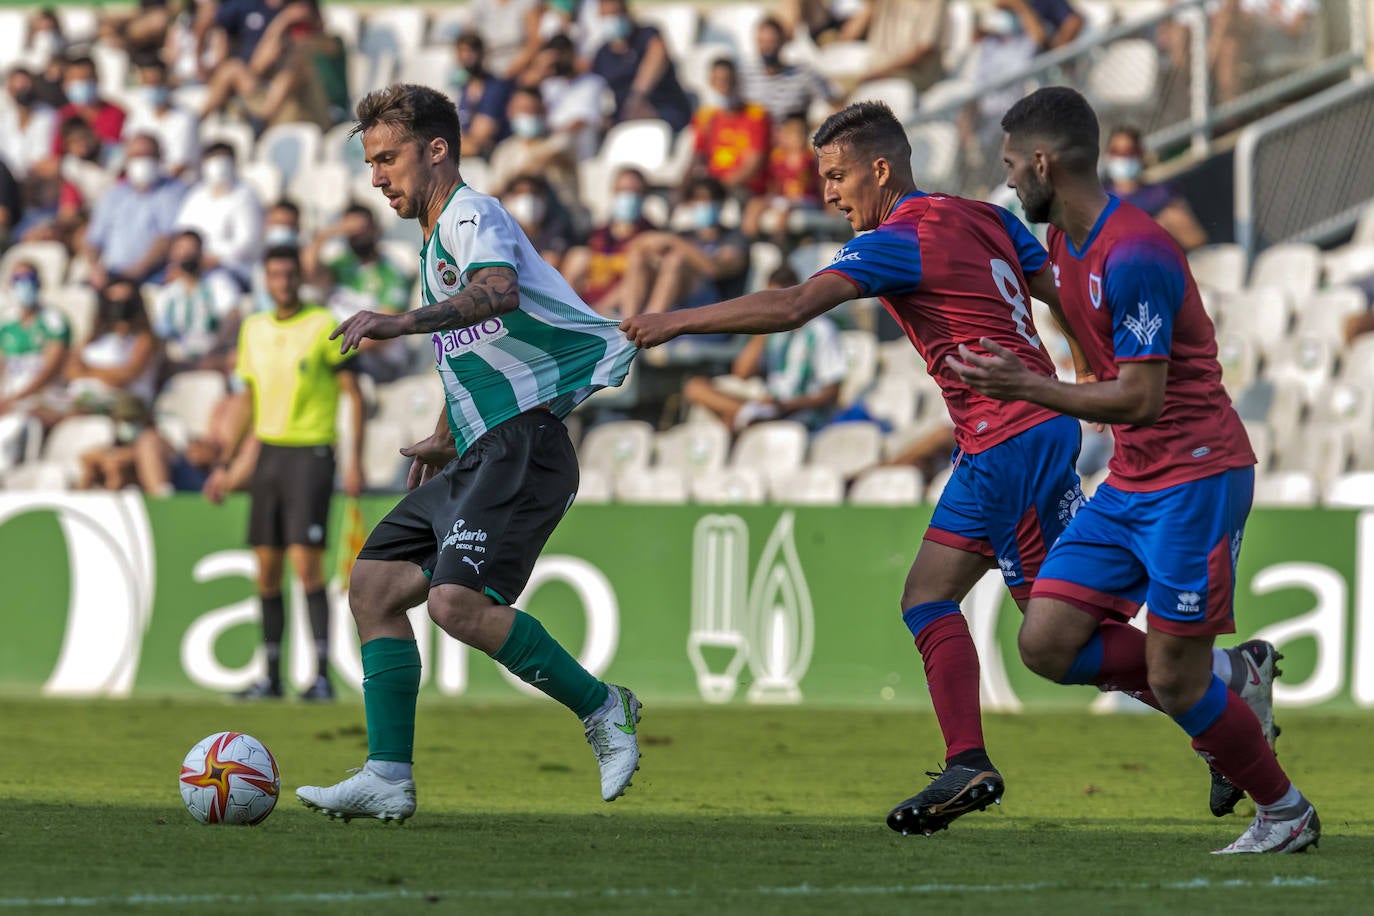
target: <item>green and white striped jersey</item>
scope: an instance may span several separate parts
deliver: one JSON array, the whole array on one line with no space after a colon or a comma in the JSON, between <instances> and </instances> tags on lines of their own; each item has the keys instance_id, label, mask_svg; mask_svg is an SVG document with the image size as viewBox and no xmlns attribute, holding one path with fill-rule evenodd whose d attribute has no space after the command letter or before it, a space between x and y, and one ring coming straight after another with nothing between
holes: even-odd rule
<instances>
[{"instance_id":1,"label":"green and white striped jersey","mask_svg":"<svg viewBox=\"0 0 1374 916\"><path fill-rule=\"evenodd\" d=\"M433 333L431 338L438 371L445 389L449 425L460 455L489 429L529 409L545 403L561 418L598 388L621 385L637 350L618 329L619 321L599 315L581 300L557 271L542 259L512 217L492 198L461 184L449 197L421 254L421 283L426 306L451 298L467 285L473 272L483 267L508 266L517 273L520 303L514 311L470 327Z\"/></svg>"}]
</instances>

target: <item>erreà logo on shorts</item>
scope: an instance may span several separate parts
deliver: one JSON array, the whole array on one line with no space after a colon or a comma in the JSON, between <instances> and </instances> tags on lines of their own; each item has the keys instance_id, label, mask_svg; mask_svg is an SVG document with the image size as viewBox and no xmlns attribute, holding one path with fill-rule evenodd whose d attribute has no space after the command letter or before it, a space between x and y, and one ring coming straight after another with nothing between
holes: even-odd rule
<instances>
[{"instance_id":1,"label":"erre\u00e0 logo on shorts","mask_svg":"<svg viewBox=\"0 0 1374 916\"><path fill-rule=\"evenodd\" d=\"M435 351L436 365L442 365L444 358L468 352L481 345L508 335L509 331L500 318L490 318L476 325L464 328L432 334L431 341Z\"/></svg>"}]
</instances>

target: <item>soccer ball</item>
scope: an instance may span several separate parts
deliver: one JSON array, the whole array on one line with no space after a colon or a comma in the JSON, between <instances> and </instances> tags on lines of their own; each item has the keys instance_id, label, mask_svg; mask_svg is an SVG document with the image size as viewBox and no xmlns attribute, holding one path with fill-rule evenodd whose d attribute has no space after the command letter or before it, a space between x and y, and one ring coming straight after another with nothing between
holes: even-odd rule
<instances>
[{"instance_id":1,"label":"soccer ball","mask_svg":"<svg viewBox=\"0 0 1374 916\"><path fill-rule=\"evenodd\" d=\"M256 738L242 733L227 731L210 735L199 742L188 752L181 767L180 788L185 807L196 820L204 824L254 825L263 821L272 812L278 799L280 782L277 764L271 752Z\"/></svg>"}]
</instances>

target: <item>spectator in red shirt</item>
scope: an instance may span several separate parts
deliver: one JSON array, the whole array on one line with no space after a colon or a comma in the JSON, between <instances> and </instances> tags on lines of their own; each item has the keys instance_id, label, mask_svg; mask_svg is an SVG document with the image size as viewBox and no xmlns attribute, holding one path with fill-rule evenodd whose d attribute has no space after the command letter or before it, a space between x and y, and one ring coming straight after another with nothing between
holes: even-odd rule
<instances>
[{"instance_id":1,"label":"spectator in red shirt","mask_svg":"<svg viewBox=\"0 0 1374 916\"><path fill-rule=\"evenodd\" d=\"M82 117L90 124L103 145L113 147L120 143L126 114L122 108L100 97L95 63L88 57L78 57L70 61L65 68L63 78L63 90L69 102L58 111L59 125L73 115ZM53 155L61 155L61 137L54 135L52 149Z\"/></svg>"},{"instance_id":2,"label":"spectator in red shirt","mask_svg":"<svg viewBox=\"0 0 1374 916\"><path fill-rule=\"evenodd\" d=\"M819 176L815 166L815 156L809 142L808 124L804 115L796 114L786 118L776 129L776 142L769 153L764 171L764 194L752 197L746 204L740 230L748 237L756 238L765 233L772 234L782 244L788 231L788 217L793 210L818 210L822 204Z\"/></svg>"},{"instance_id":3,"label":"spectator in red shirt","mask_svg":"<svg viewBox=\"0 0 1374 916\"><path fill-rule=\"evenodd\" d=\"M766 185L765 167L770 146L771 124L768 111L758 104L745 102L740 92L736 64L728 59L719 59L712 64L708 84L692 122L695 135L693 161L683 185L684 190L698 178L704 176L715 178L733 195L742 198L764 193Z\"/></svg>"}]
</instances>

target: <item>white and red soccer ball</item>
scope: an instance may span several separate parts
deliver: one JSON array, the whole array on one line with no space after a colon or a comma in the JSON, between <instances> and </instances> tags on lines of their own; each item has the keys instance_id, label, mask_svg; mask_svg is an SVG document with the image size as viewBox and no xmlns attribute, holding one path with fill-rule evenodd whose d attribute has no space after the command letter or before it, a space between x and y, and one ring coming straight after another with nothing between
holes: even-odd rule
<instances>
[{"instance_id":1,"label":"white and red soccer ball","mask_svg":"<svg viewBox=\"0 0 1374 916\"><path fill-rule=\"evenodd\" d=\"M242 733L227 731L210 735L196 744L185 757L180 772L180 790L185 807L195 819L204 824L254 825L263 821L273 811L279 795L280 781L278 768L272 753L256 738Z\"/></svg>"}]
</instances>

